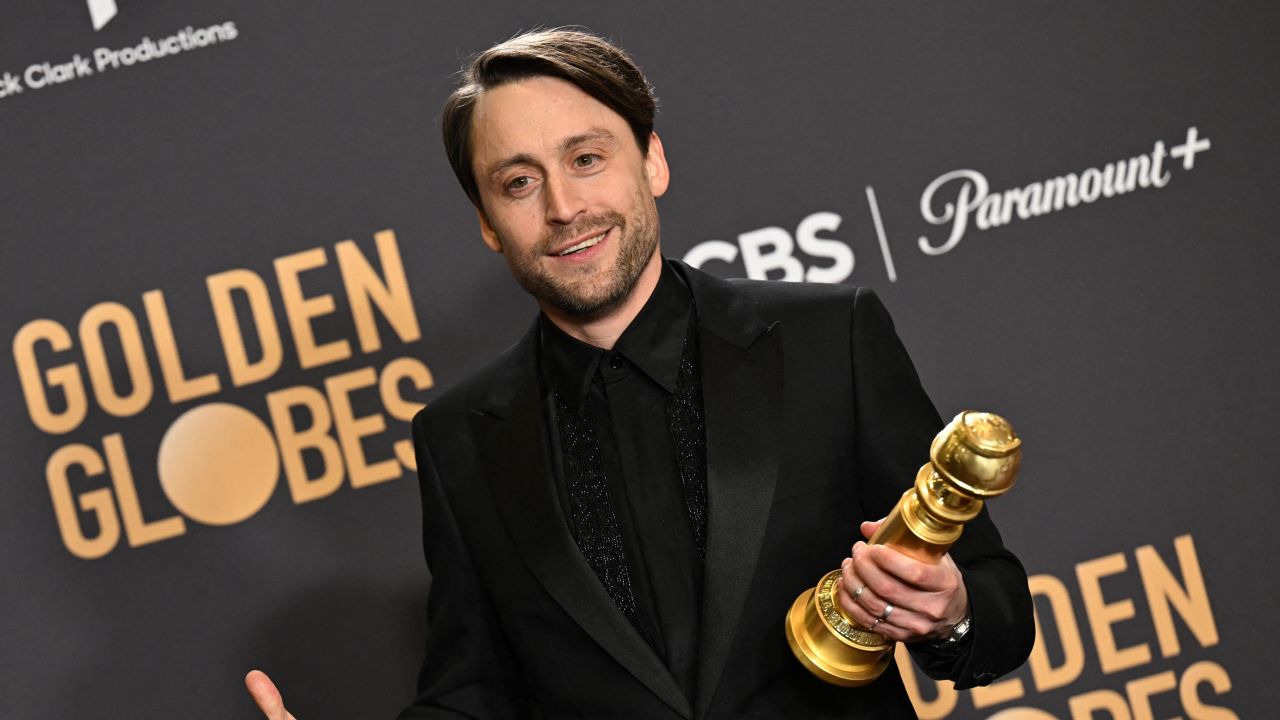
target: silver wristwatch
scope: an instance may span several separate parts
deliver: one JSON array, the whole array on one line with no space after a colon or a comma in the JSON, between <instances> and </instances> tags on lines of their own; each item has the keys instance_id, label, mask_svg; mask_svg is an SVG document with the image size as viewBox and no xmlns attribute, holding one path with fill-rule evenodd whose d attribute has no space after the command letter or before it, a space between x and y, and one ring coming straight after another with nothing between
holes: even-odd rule
<instances>
[{"instance_id":1,"label":"silver wristwatch","mask_svg":"<svg viewBox=\"0 0 1280 720\"><path fill-rule=\"evenodd\" d=\"M949 636L945 642L949 644L958 643L970 630L972 622L972 615L966 615L960 622L954 625Z\"/></svg>"}]
</instances>

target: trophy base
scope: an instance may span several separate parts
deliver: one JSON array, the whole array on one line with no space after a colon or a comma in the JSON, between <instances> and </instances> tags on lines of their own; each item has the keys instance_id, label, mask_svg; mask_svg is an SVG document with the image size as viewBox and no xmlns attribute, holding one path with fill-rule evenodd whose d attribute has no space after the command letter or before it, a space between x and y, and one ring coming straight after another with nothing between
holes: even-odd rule
<instances>
[{"instance_id":1,"label":"trophy base","mask_svg":"<svg viewBox=\"0 0 1280 720\"><path fill-rule=\"evenodd\" d=\"M820 581L817 587L807 590L797 598L787 615L785 627L788 643L796 657L811 673L826 682L840 686L855 687L870 683L882 674L893 659L893 643L874 633L845 629L845 633L859 638L862 642L844 636L825 622L820 607L820 591L831 586L836 571Z\"/></svg>"}]
</instances>

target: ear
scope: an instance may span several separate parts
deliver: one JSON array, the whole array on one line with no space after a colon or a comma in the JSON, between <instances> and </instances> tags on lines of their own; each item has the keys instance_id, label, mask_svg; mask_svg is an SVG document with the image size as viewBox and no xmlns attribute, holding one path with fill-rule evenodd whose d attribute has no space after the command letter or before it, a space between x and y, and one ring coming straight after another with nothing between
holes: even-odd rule
<instances>
[{"instance_id":1,"label":"ear","mask_svg":"<svg viewBox=\"0 0 1280 720\"><path fill-rule=\"evenodd\" d=\"M483 208L477 207L476 209L482 238L487 247L497 253L502 253L502 247L500 239L488 220Z\"/></svg>"},{"instance_id":2,"label":"ear","mask_svg":"<svg viewBox=\"0 0 1280 720\"><path fill-rule=\"evenodd\" d=\"M645 159L645 164L648 180L652 195L656 197L662 196L668 187L670 176L662 142L656 132L650 134L648 150Z\"/></svg>"}]
</instances>

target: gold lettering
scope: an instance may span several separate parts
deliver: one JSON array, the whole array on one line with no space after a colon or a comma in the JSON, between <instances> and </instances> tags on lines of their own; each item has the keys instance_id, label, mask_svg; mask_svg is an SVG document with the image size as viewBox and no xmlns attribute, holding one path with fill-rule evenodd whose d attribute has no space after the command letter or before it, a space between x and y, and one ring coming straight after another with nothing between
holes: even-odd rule
<instances>
[{"instance_id":1,"label":"gold lettering","mask_svg":"<svg viewBox=\"0 0 1280 720\"><path fill-rule=\"evenodd\" d=\"M170 402L176 404L188 400L216 393L221 389L216 374L210 373L194 379L186 377L162 290L155 289L142 294L143 299L160 366Z\"/></svg>"},{"instance_id":2,"label":"gold lettering","mask_svg":"<svg viewBox=\"0 0 1280 720\"><path fill-rule=\"evenodd\" d=\"M1177 679L1173 671L1169 670L1158 674L1128 682L1125 686L1132 712L1133 720L1155 720L1150 700L1152 695L1173 690L1177 685Z\"/></svg>"},{"instance_id":3,"label":"gold lettering","mask_svg":"<svg viewBox=\"0 0 1280 720\"><path fill-rule=\"evenodd\" d=\"M1042 574L1030 577L1028 583L1032 597L1040 596L1047 600L1054 626L1063 649L1063 663L1055 668L1049 657L1042 630L1043 626L1038 606L1036 610L1035 642L1029 660L1032 675L1037 691L1042 692L1067 685L1079 677L1084 667L1085 653L1082 640L1066 586L1054 577Z\"/></svg>"},{"instance_id":4,"label":"gold lettering","mask_svg":"<svg viewBox=\"0 0 1280 720\"><path fill-rule=\"evenodd\" d=\"M183 535L186 530L183 518L177 515L154 521L148 521L144 519L122 439L118 432L102 438L109 470L130 547L135 547Z\"/></svg>"},{"instance_id":5,"label":"gold lettering","mask_svg":"<svg viewBox=\"0 0 1280 720\"><path fill-rule=\"evenodd\" d=\"M95 398L104 411L118 417L129 417L138 413L150 402L153 392L152 380L138 324L132 312L122 304L114 302L104 302L93 306L81 318L79 336ZM130 395L121 395L115 387L102 338L102 328L108 324L114 325L119 336L130 381Z\"/></svg>"},{"instance_id":6,"label":"gold lettering","mask_svg":"<svg viewBox=\"0 0 1280 720\"><path fill-rule=\"evenodd\" d=\"M281 367L283 350L277 322L273 313L266 285L258 275L246 269L236 269L209 276L206 283L233 385L239 387L269 378ZM262 357L256 362L250 362L232 297L234 291L242 292L248 301L255 332L262 350Z\"/></svg>"},{"instance_id":7,"label":"gold lettering","mask_svg":"<svg viewBox=\"0 0 1280 720\"><path fill-rule=\"evenodd\" d=\"M382 267L381 279L353 241L349 240L338 243L335 249L339 267L349 300L361 348L365 354L381 349L381 341L372 308L375 304L403 343L419 340L421 334L393 230L384 230L374 235Z\"/></svg>"},{"instance_id":8,"label":"gold lettering","mask_svg":"<svg viewBox=\"0 0 1280 720\"><path fill-rule=\"evenodd\" d=\"M324 395L312 387L298 386L267 394L267 403L281 454L282 463L295 505L329 496L339 488L344 477L341 451L337 443L328 433L332 425L332 418ZM323 464L323 470L318 478L308 478L303 453L307 449L319 451ZM306 408L313 420L307 429L300 431L294 426L291 409L300 406Z\"/></svg>"},{"instance_id":9,"label":"gold lettering","mask_svg":"<svg viewBox=\"0 0 1280 720\"><path fill-rule=\"evenodd\" d=\"M1206 705L1199 698L1197 685L1207 681L1217 695L1223 695L1231 689L1231 681L1225 669L1220 665L1211 661L1200 661L1187 668L1180 681L1179 692L1181 703L1190 718L1197 720L1239 720L1238 715L1231 710L1223 707Z\"/></svg>"},{"instance_id":10,"label":"gold lettering","mask_svg":"<svg viewBox=\"0 0 1280 720\"><path fill-rule=\"evenodd\" d=\"M904 686L920 720L940 720L948 716L956 707L959 697L951 682L940 682L930 681L935 687L936 695L933 700L925 700L920 693L919 678L907 649L900 643L895 648L895 658Z\"/></svg>"},{"instance_id":11,"label":"gold lettering","mask_svg":"<svg viewBox=\"0 0 1280 720\"><path fill-rule=\"evenodd\" d=\"M13 354L29 415L36 427L49 434L63 434L74 430L86 417L88 406L83 381L77 365L69 362L49 369L42 375L35 356L35 345L40 341L48 342L54 351L59 352L71 349L72 342L69 332L60 324L52 320L38 319L27 323L16 333L13 343ZM50 406L46 388L61 388L67 407L61 412L53 412Z\"/></svg>"},{"instance_id":12,"label":"gold lettering","mask_svg":"<svg viewBox=\"0 0 1280 720\"><path fill-rule=\"evenodd\" d=\"M1077 575L1092 633L1104 675L1147 663L1151 660L1150 648L1145 642L1123 649L1117 649L1112 626L1121 621L1133 618L1135 614L1134 603L1130 598L1108 604L1103 597L1099 579L1125 571L1127 565L1124 555L1118 553L1078 564L1076 568Z\"/></svg>"},{"instance_id":13,"label":"gold lettering","mask_svg":"<svg viewBox=\"0 0 1280 720\"><path fill-rule=\"evenodd\" d=\"M83 559L98 559L110 552L119 541L120 527L111 490L105 487L81 493L78 499L79 509L92 514L96 517L99 532L95 538L86 537L78 517L67 472L71 465L79 465L88 477L100 476L105 470L102 458L94 448L83 444L70 444L55 451L46 464L46 477L60 533L64 544L71 553Z\"/></svg>"},{"instance_id":14,"label":"gold lettering","mask_svg":"<svg viewBox=\"0 0 1280 720\"><path fill-rule=\"evenodd\" d=\"M299 275L304 271L321 267L328 263L323 247L308 250L275 259L275 266L281 294L298 355L301 368L306 369L350 358L352 353L349 343L344 339L332 341L321 345L317 344L311 322L314 318L333 313L335 306L333 296L329 294L306 297L303 292Z\"/></svg>"},{"instance_id":15,"label":"gold lettering","mask_svg":"<svg viewBox=\"0 0 1280 720\"><path fill-rule=\"evenodd\" d=\"M378 382L374 369L370 367L330 377L324 382L332 409L336 430L347 464L351 485L357 488L398 478L402 473L400 466L395 459L390 458L368 464L362 444L362 438L383 432L387 428L383 416L379 414L355 417L349 394L354 390L372 386Z\"/></svg>"},{"instance_id":16,"label":"gold lettering","mask_svg":"<svg viewBox=\"0 0 1280 720\"><path fill-rule=\"evenodd\" d=\"M411 380L415 389L422 392L433 387L434 379L426 365L413 358L399 358L389 363L383 370L379 382L379 387L382 401L389 415L398 420L406 422L411 421L414 415L426 405L406 400L399 394L399 383L406 379ZM416 459L411 439L403 439L395 442L393 447L397 458L405 468L412 471L416 469Z\"/></svg>"},{"instance_id":17,"label":"gold lettering","mask_svg":"<svg viewBox=\"0 0 1280 720\"><path fill-rule=\"evenodd\" d=\"M1180 653L1180 646L1169 605L1173 606L1202 647L1209 647L1217 644L1219 638L1192 538L1187 534L1175 538L1174 545L1185 586L1180 585L1151 545L1136 549L1136 560L1150 608L1162 656L1167 658Z\"/></svg>"},{"instance_id":18,"label":"gold lettering","mask_svg":"<svg viewBox=\"0 0 1280 720\"><path fill-rule=\"evenodd\" d=\"M1097 690L1072 697L1069 701L1072 720L1093 720L1094 711L1103 710L1111 714L1111 720L1132 720L1125 698L1118 693L1110 690Z\"/></svg>"}]
</instances>

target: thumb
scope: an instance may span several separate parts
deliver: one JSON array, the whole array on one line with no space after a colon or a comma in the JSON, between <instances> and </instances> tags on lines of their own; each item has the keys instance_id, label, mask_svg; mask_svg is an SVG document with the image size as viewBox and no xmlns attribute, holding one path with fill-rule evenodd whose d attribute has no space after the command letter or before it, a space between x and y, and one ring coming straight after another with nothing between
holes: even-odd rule
<instances>
[{"instance_id":1,"label":"thumb","mask_svg":"<svg viewBox=\"0 0 1280 720\"><path fill-rule=\"evenodd\" d=\"M276 686L264 672L254 669L245 676L245 684L248 691L267 720L297 720L284 707L282 696Z\"/></svg>"},{"instance_id":2,"label":"thumb","mask_svg":"<svg viewBox=\"0 0 1280 720\"><path fill-rule=\"evenodd\" d=\"M860 531L865 538L870 540L879 529L886 518L881 518L880 520L874 521L863 521L860 526Z\"/></svg>"}]
</instances>

